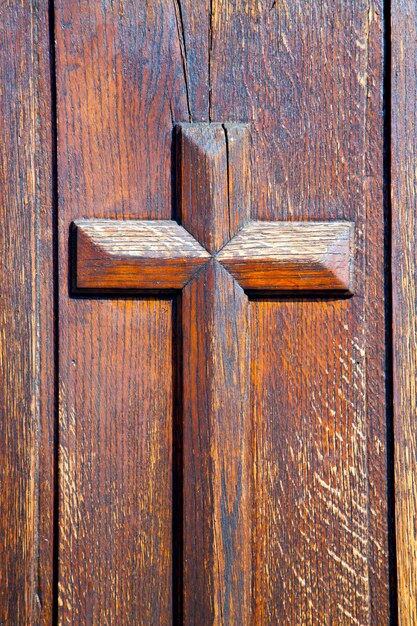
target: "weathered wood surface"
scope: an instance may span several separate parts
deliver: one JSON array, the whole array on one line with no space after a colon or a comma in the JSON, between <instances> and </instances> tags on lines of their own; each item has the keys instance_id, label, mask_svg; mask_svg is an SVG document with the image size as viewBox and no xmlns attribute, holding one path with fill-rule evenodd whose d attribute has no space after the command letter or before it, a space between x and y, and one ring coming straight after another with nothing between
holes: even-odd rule
<instances>
[{"instance_id":1,"label":"weathered wood surface","mask_svg":"<svg viewBox=\"0 0 417 626\"><path fill-rule=\"evenodd\" d=\"M104 289L181 289L210 258L210 254L182 227L170 220L117 221L113 220L77 220L73 224L75 251L75 287L81 289L85 288Z\"/></svg>"},{"instance_id":2,"label":"weathered wood surface","mask_svg":"<svg viewBox=\"0 0 417 626\"><path fill-rule=\"evenodd\" d=\"M232 275L244 290L285 291L325 291L353 294L353 252L354 224L341 222L259 222L249 222L242 229L237 222L231 238L214 256ZM76 220L73 224L75 289L151 290L182 289L196 273L212 256L183 228L171 220L94 220ZM214 220L208 209L198 205L195 214L206 216L207 221ZM219 223L223 224L218 210L208 193L207 198ZM230 209L227 202L223 206L226 224ZM238 201L232 212L236 220ZM195 180L199 180L198 174L192 173ZM214 125L213 138L218 133ZM188 161L184 158L184 170Z\"/></svg>"},{"instance_id":3,"label":"weathered wood surface","mask_svg":"<svg viewBox=\"0 0 417 626\"><path fill-rule=\"evenodd\" d=\"M54 400L53 369L54 340L52 319L53 313L51 161L51 123L49 73L48 2L3 3L0 9L0 99L1 138L0 159L0 257L0 536L1 554L0 577L0 624L51 624L53 574L52 569L53 459Z\"/></svg>"},{"instance_id":4,"label":"weathered wood surface","mask_svg":"<svg viewBox=\"0 0 417 626\"><path fill-rule=\"evenodd\" d=\"M172 420L173 408L172 301L103 299L82 300L83 324L74 324L61 332L62 351L68 351L71 358L61 364L61 380L66 380L66 386L61 385L60 483L59 610L62 623L169 623L172 609L171 576Z\"/></svg>"},{"instance_id":5,"label":"weathered wood surface","mask_svg":"<svg viewBox=\"0 0 417 626\"><path fill-rule=\"evenodd\" d=\"M254 221L245 226L220 252L217 256L218 261L227 269L243 288L248 290L281 291L332 291L353 294L353 261L354 227L353 223L333 222L274 222Z\"/></svg>"},{"instance_id":6,"label":"weathered wood surface","mask_svg":"<svg viewBox=\"0 0 417 626\"><path fill-rule=\"evenodd\" d=\"M208 267L203 295L203 273L185 289L182 316L190 336L183 336L183 351L195 336L193 361L196 365L185 384L183 402L193 400L183 422L184 512L207 506L208 518L183 518L184 555L191 555L193 538L207 558L201 569L187 561L174 572L174 580L183 575L183 623L193 623L194 615L218 624L248 616L248 573L239 579L251 554L252 576L251 619L258 624L386 624L389 619L384 374L383 243L382 153L382 7L380 1L307 3L203 2L79 3L57 0L58 135L61 288L60 579L60 620L69 623L86 621L151 623L171 621L170 575L171 523L166 513L172 501L169 479L158 472L170 460L171 388L171 301L68 299L68 234L71 221L82 218L171 219L184 212L183 192L176 197L172 172L172 131L174 122L234 120L252 125L249 165L253 220L355 221L355 298L342 300L273 302L265 299L249 304L250 326L246 345L244 324L223 335L225 300L239 321L246 300L219 268ZM235 337L251 350L250 418L244 423L237 396L216 391L221 371L239 388L242 358L233 349ZM243 485L248 485L247 468L228 454L240 447L246 452L250 435L254 459L252 515L232 521L240 470ZM141 397L148 398L152 388L159 393L148 411L151 434L142 439L128 434L146 431ZM147 466L143 492L132 469L123 485L111 478L143 463ZM132 518L116 513L134 501L142 513L134 518L139 532L131 534ZM212 324L204 330L189 313L198 306ZM208 534L194 538L190 532L201 520ZM207 285L218 286L214 301L206 301ZM203 407L200 420L192 394L199 394ZM193 493L193 475L205 491ZM232 425L215 416L233 415ZM134 577L123 562L136 564ZM231 588L221 585L231 571ZM209 243L217 250L223 235ZM224 148L217 171L224 171ZM245 541L240 564L237 557L244 537ZM242 515L246 505L242 499L237 510ZM235 478L223 484L222 473ZM225 515L224 536L218 527ZM195 445L204 453L194 457ZM186 500L197 493L198 502ZM150 549L148 561L140 559Z\"/></svg>"},{"instance_id":7,"label":"weathered wood surface","mask_svg":"<svg viewBox=\"0 0 417 626\"><path fill-rule=\"evenodd\" d=\"M280 302L258 301L251 307L252 395L255 458L253 562L253 620L266 624L385 624L389 621L384 370L384 278L382 154L382 2L315 2L294 1L288 2L212 2L209 18L211 42L207 75L210 86L211 120L240 120L251 123L251 183L253 220L347 220L355 222L355 297L349 300ZM187 48L193 55L200 39L197 30L186 33ZM192 1L181 3L185 20L192 10ZM189 81L190 103L195 98Z\"/></svg>"},{"instance_id":8,"label":"weathered wood surface","mask_svg":"<svg viewBox=\"0 0 417 626\"><path fill-rule=\"evenodd\" d=\"M173 123L187 108L174 2L78 2L59 0L55 2L57 71L60 273L60 398L59 619L62 624L170 624L172 617L172 499L171 474L173 411L173 300L69 298L68 289L69 274L68 237L71 221L82 218L157 219L168 220L172 218L171 155Z\"/></svg>"},{"instance_id":9,"label":"weathered wood surface","mask_svg":"<svg viewBox=\"0 0 417 626\"><path fill-rule=\"evenodd\" d=\"M178 166L177 171L177 216L186 229L211 253L217 253L250 218L250 199L249 194L250 170L248 161L249 155L249 127L243 124L178 124L176 130L177 144L176 153Z\"/></svg>"},{"instance_id":10,"label":"weathered wood surface","mask_svg":"<svg viewBox=\"0 0 417 626\"><path fill-rule=\"evenodd\" d=\"M417 402L416 386L417 366L417 293L416 278L417 256L417 175L416 170L417 148L417 130L415 124L417 109L417 5L411 0L401 1L395 0L392 4L392 29L391 34L392 56L392 124L391 128L392 164L391 178L392 184L392 245L394 400L395 468L395 504L399 623L403 626L410 626L417 623Z\"/></svg>"},{"instance_id":11,"label":"weathered wood surface","mask_svg":"<svg viewBox=\"0 0 417 626\"><path fill-rule=\"evenodd\" d=\"M185 288L182 295L183 425L182 461L183 465L183 558L183 624L245 624L250 620L251 600L251 438L248 367L249 363L248 343L249 305L248 298L226 270L213 258ZM178 147L177 178L179 182L179 211L185 226L215 254L248 219L250 207L246 184L238 183L245 174L248 155L247 128L233 127L233 140L228 139L229 131L219 125L197 125L178 128ZM234 140L233 150L229 152L229 142Z\"/></svg>"}]
</instances>

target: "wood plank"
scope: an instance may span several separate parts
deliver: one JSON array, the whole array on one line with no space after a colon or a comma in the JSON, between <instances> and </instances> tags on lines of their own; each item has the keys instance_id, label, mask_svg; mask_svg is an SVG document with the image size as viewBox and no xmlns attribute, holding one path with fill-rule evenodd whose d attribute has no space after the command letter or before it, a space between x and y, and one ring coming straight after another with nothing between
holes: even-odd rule
<instances>
[{"instance_id":1,"label":"wood plank","mask_svg":"<svg viewBox=\"0 0 417 626\"><path fill-rule=\"evenodd\" d=\"M0 457L1 476L0 505L0 528L2 563L0 569L0 623L26 625L51 623L52 618L53 444L54 416L54 366L52 245L51 126L51 108L48 20L48 3L42 0L36 3L5 3L1 9L0 34L0 110L2 141L0 155L0 210L1 214L0 245L2 260L0 267Z\"/></svg>"},{"instance_id":2,"label":"wood plank","mask_svg":"<svg viewBox=\"0 0 417 626\"><path fill-rule=\"evenodd\" d=\"M387 377L389 351L383 341L390 335L391 319L382 309L382 302L387 303L389 284L382 277L382 271L389 264L388 251L383 244L389 236L381 207L387 205L384 190L384 165L385 129L380 119L385 109L383 79L386 74L384 68L386 50L384 40L387 15L387 4L379 1L369 3L366 37L368 57L367 71L365 131L364 206L368 226L360 238L364 240L363 272L366 282L366 333L364 340L367 364L367 373L365 386L367 399L368 454L367 462L369 497L369 545L370 607L371 622L396 623L395 581L392 577L392 563L395 558L394 545L392 541L392 519L391 482L387 477L391 472L391 446L387 440L387 425L390 419L389 383Z\"/></svg>"},{"instance_id":3,"label":"wood plank","mask_svg":"<svg viewBox=\"0 0 417 626\"><path fill-rule=\"evenodd\" d=\"M211 119L250 122L251 131L252 219L296 221L346 220L355 222L355 297L349 300L304 303L258 300L251 306L252 394L255 446L253 605L255 622L274 624L387 624L390 618L387 523L386 472L386 416L384 384L385 359L383 198L382 59L382 2L371 0L360 2L271 2L267 5L253 1L242 5L235 1L213 0L210 18L212 43L210 57Z\"/></svg>"},{"instance_id":4,"label":"wood plank","mask_svg":"<svg viewBox=\"0 0 417 626\"><path fill-rule=\"evenodd\" d=\"M323 291L353 293L353 249L354 223L338 222L273 222L255 221L242 228L237 234L220 252L216 258L232 275L244 289L271 291Z\"/></svg>"},{"instance_id":5,"label":"wood plank","mask_svg":"<svg viewBox=\"0 0 417 626\"><path fill-rule=\"evenodd\" d=\"M251 426L249 416L248 338L249 302L242 289L216 260L212 259L182 291L183 383L183 444L182 449L183 471L183 610L182 619L184 624L244 624L249 622L251 607L251 455ZM206 246L215 251L247 221L249 210L246 185L237 183L246 174L247 142L246 129L236 129L236 143L232 152L228 152L228 136L224 127L217 125L181 126L180 158L177 163L180 186L180 207L182 220L190 232L203 239ZM232 188L230 181L233 176L237 182Z\"/></svg>"},{"instance_id":6,"label":"wood plank","mask_svg":"<svg viewBox=\"0 0 417 626\"><path fill-rule=\"evenodd\" d=\"M416 170L417 148L417 130L415 124L417 109L417 5L410 0L401 1L393 0L391 12L392 79L391 165L392 239L393 325L394 391L395 477L395 514L396 532L399 623L403 626L410 626L417 623L417 487L417 439L416 422L417 410L416 387L417 363L417 295L416 278L417 256L417 175Z\"/></svg>"},{"instance_id":7,"label":"wood plank","mask_svg":"<svg viewBox=\"0 0 417 626\"><path fill-rule=\"evenodd\" d=\"M249 540L251 528L251 474L250 441L248 355L248 300L242 289L218 263L210 261L209 265L183 290L182 305L183 363L183 590L183 619L185 624L245 624L249 622L251 599L251 544Z\"/></svg>"},{"instance_id":8,"label":"wood plank","mask_svg":"<svg viewBox=\"0 0 417 626\"><path fill-rule=\"evenodd\" d=\"M173 404L172 301L128 299L113 300L83 299L61 334L62 352L71 358L61 363L60 498L59 611L62 623L88 623L149 624L170 623L172 610L171 578L172 574L171 537L172 515L172 427Z\"/></svg>"},{"instance_id":9,"label":"wood plank","mask_svg":"<svg viewBox=\"0 0 417 626\"><path fill-rule=\"evenodd\" d=\"M73 224L75 244L75 288L80 289L154 289L181 289L208 260L210 255L186 230L175 222L170 220L76 220Z\"/></svg>"},{"instance_id":10,"label":"wood plank","mask_svg":"<svg viewBox=\"0 0 417 626\"><path fill-rule=\"evenodd\" d=\"M68 297L69 270L68 243L71 222L78 219L169 219L173 218L171 178L173 120L188 120L187 102L174 2L78 2L59 0L55 1L57 69L60 274L60 434L59 575L60 583L58 620L64 623L172 623L172 529L171 525L172 499L170 471L172 440L173 386L172 302L163 300Z\"/></svg>"}]
</instances>

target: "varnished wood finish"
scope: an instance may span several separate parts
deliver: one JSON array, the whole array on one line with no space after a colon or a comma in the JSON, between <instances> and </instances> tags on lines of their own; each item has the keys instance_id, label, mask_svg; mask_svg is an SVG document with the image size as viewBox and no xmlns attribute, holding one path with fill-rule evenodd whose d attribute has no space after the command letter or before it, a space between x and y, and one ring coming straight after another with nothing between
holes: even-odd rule
<instances>
[{"instance_id":1,"label":"varnished wood finish","mask_svg":"<svg viewBox=\"0 0 417 626\"><path fill-rule=\"evenodd\" d=\"M213 0L209 17L211 43L207 75L210 86L211 120L247 120L251 126L251 165L252 220L319 221L346 220L355 222L355 297L344 300L276 302L261 300L251 305L251 328L252 372L251 407L255 438L253 548L253 590L254 622L262 624L387 624L389 620L386 474L385 403L383 196L382 57L383 8L381 0L307 2L300 0L264 3ZM194 55L194 42L200 41L196 30L186 33L187 49ZM191 0L182 3L186 15L191 11ZM257 345L256 337L264 338L264 352ZM190 102L196 99L189 81Z\"/></svg>"},{"instance_id":2,"label":"varnished wood finish","mask_svg":"<svg viewBox=\"0 0 417 626\"><path fill-rule=\"evenodd\" d=\"M270 291L327 291L353 294L353 244L354 224L340 222L324 223L251 222L243 228L214 256L232 275L244 289ZM142 290L181 289L209 259L211 255L183 228L173 221L152 221L78 220L73 223L75 264L75 289ZM235 187L236 201L233 210L235 216L239 205ZM209 208L203 210L208 220L212 219ZM209 127L204 130L208 139ZM218 129L214 126L214 137ZM194 180L199 181L197 173Z\"/></svg>"},{"instance_id":3,"label":"varnished wood finish","mask_svg":"<svg viewBox=\"0 0 417 626\"><path fill-rule=\"evenodd\" d=\"M3 3L0 9L0 121L1 135L0 160L0 482L0 624L30 626L36 624L52 624L52 560L54 389L54 366L52 241L51 154L51 97L49 79L48 3L42 0L38 2L17 2Z\"/></svg>"},{"instance_id":4,"label":"varnished wood finish","mask_svg":"<svg viewBox=\"0 0 417 626\"><path fill-rule=\"evenodd\" d=\"M183 380L183 619L185 624L245 624L250 620L251 600L251 546L248 540L251 532L251 473L248 363L248 323L249 303L246 295L224 268L214 259L185 288L182 296ZM177 168L180 198L180 212L184 225L212 252L216 252L248 219L250 206L241 168L247 163L248 140L246 127L231 126L233 139L229 139L228 126L215 125L180 126ZM233 153L229 153L229 141L233 141Z\"/></svg>"},{"instance_id":5,"label":"varnished wood finish","mask_svg":"<svg viewBox=\"0 0 417 626\"><path fill-rule=\"evenodd\" d=\"M253 222L244 227L249 211L249 199L240 166L247 161L247 128L233 124L231 137L223 126L216 124L180 126L178 136L180 141L177 174L180 181L182 215L190 231L202 239L214 254L209 263L210 256L184 228L171 221L79 220L73 223L76 252L76 287L96 289L172 289L185 287L181 304L183 348L182 505L183 586L182 617L186 624L247 624L251 614L251 546L249 540L252 524L251 495L251 425L249 419L249 355L248 351L249 301L242 288L271 290L350 291L352 269L353 223L293 223ZM192 275L203 265L203 269L191 280ZM229 154L229 141L233 147Z\"/></svg>"},{"instance_id":6,"label":"varnished wood finish","mask_svg":"<svg viewBox=\"0 0 417 626\"><path fill-rule=\"evenodd\" d=\"M251 597L251 546L248 540L251 531L252 511L250 495L251 475L250 440L251 427L248 400L249 389L248 366L248 299L230 275L216 261L211 261L208 267L185 288L182 299L183 341L183 501L183 558L184 606L183 615L185 624L243 624L249 622Z\"/></svg>"},{"instance_id":7,"label":"varnished wood finish","mask_svg":"<svg viewBox=\"0 0 417 626\"><path fill-rule=\"evenodd\" d=\"M353 246L354 224L339 222L308 223L304 222L268 222L256 221L247 225L223 248L217 256L218 261L227 269L243 288L248 290L281 291L329 291L353 293Z\"/></svg>"},{"instance_id":8,"label":"varnished wood finish","mask_svg":"<svg viewBox=\"0 0 417 626\"><path fill-rule=\"evenodd\" d=\"M270 221L354 221L355 298L250 302L217 261L212 261L182 290L183 352L191 355L183 368L183 566L172 573L183 582L183 623L320 624L385 624L389 622L384 374L382 122L382 8L380 0L321 2L238 3L233 0L87 3L57 0L58 157L60 209L60 471L59 534L60 622L65 623L171 623L171 546L181 539L171 534L172 493L165 467L171 463L172 392L172 303L166 299L68 298L68 231L73 219L177 219L212 253L235 234L235 215L241 228L249 219L246 203L233 200L233 162L243 163L237 174L250 174L252 219ZM228 126L219 125L215 151L205 150L203 136L182 141L177 194L173 188L172 133L175 122L250 122L252 146L231 159ZM246 394L245 361L252 381L248 404L239 404ZM187 150L191 192L184 186L184 156ZM216 219L200 223L203 208L211 208ZM193 176L207 170L214 164L216 177ZM222 221L220 209L226 201L230 218Z\"/></svg>"},{"instance_id":9,"label":"varnished wood finish","mask_svg":"<svg viewBox=\"0 0 417 626\"><path fill-rule=\"evenodd\" d=\"M59 594L58 621L63 624L170 624L172 620L172 545L171 440L173 405L172 336L173 301L160 299L70 298L68 291L69 272L68 237L71 222L80 218L156 219L169 220L172 216L171 162L172 116L179 120L187 109L174 2L78 2L59 0L55 1L58 126L60 309L60 409Z\"/></svg>"},{"instance_id":10,"label":"varnished wood finish","mask_svg":"<svg viewBox=\"0 0 417 626\"><path fill-rule=\"evenodd\" d=\"M210 253L217 253L249 219L250 213L249 182L250 173L248 160L249 142L249 130L246 124L177 124L177 159L178 197L179 215L184 226Z\"/></svg>"},{"instance_id":11,"label":"varnished wood finish","mask_svg":"<svg viewBox=\"0 0 417 626\"><path fill-rule=\"evenodd\" d=\"M416 279L417 255L417 175L416 170L417 148L417 130L415 124L417 109L417 62L417 5L411 0L395 0L392 4L392 149L392 244L394 399L395 471L395 497L399 624L403 626L411 626L417 623L417 403L416 387L417 367L417 292Z\"/></svg>"},{"instance_id":12,"label":"varnished wood finish","mask_svg":"<svg viewBox=\"0 0 417 626\"><path fill-rule=\"evenodd\" d=\"M77 220L73 224L76 254L76 288L113 289L180 289L191 279L195 272L210 259L209 253L183 228L173 221L168 220L140 221L92 220Z\"/></svg>"}]
</instances>

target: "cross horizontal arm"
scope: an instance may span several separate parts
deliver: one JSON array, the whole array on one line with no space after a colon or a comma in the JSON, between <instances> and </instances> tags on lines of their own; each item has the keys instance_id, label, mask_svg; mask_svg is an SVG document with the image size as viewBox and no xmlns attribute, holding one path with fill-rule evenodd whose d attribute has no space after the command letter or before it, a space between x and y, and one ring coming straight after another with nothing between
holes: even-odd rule
<instances>
[{"instance_id":1,"label":"cross horizontal arm","mask_svg":"<svg viewBox=\"0 0 417 626\"><path fill-rule=\"evenodd\" d=\"M219 253L216 258L232 275L245 290L279 291L333 291L351 294L353 289L353 222L277 222L253 221L239 231Z\"/></svg>"},{"instance_id":2,"label":"cross horizontal arm","mask_svg":"<svg viewBox=\"0 0 417 626\"><path fill-rule=\"evenodd\" d=\"M181 289L192 277L199 267L206 263L210 255L186 230L174 221L167 220L163 221L129 220L78 220L73 223L76 251L75 286L80 289Z\"/></svg>"}]
</instances>

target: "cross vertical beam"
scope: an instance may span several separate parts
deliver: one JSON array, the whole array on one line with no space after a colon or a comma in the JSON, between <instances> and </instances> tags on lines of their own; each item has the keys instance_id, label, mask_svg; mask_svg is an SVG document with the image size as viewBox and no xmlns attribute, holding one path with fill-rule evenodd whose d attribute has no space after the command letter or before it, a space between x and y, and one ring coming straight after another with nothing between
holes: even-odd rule
<instances>
[{"instance_id":1,"label":"cross vertical beam","mask_svg":"<svg viewBox=\"0 0 417 626\"><path fill-rule=\"evenodd\" d=\"M249 390L248 299L242 288L213 257L184 289L182 299L183 365L183 577L184 584L183 615L185 624L247 624L250 613L251 578L251 488ZM248 132L245 126L200 124L179 126L179 149L178 194L182 224L215 256L219 251L249 219L248 172L247 164Z\"/></svg>"},{"instance_id":2,"label":"cross vertical beam","mask_svg":"<svg viewBox=\"0 0 417 626\"><path fill-rule=\"evenodd\" d=\"M74 261L73 289L80 292L149 291L153 292L182 290L183 408L182 451L183 523L183 624L249 624L251 612L251 485L253 472L249 388L249 292L282 294L301 293L351 295L353 290L353 268L354 228L350 222L272 222L250 221L248 127L240 124L182 124L177 127L178 212L181 225L172 220L77 220L73 225Z\"/></svg>"}]
</instances>

